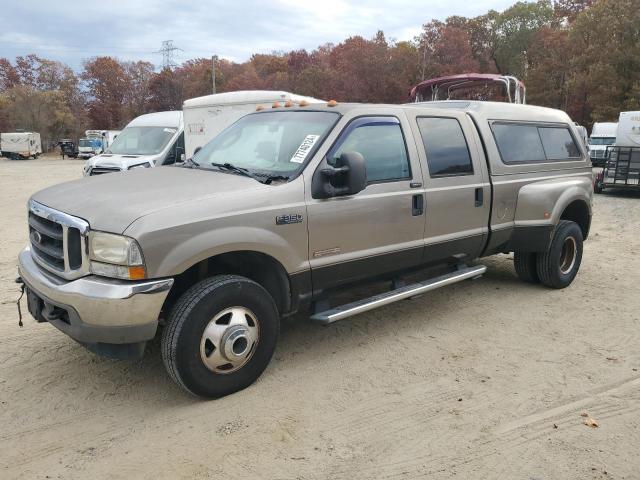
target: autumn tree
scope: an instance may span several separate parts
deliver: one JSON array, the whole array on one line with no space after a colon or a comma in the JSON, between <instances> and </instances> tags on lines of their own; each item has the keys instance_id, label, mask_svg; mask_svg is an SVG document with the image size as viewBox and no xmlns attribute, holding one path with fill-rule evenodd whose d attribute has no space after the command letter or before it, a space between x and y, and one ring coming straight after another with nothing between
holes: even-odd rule
<instances>
[{"instance_id":1,"label":"autumn tree","mask_svg":"<svg viewBox=\"0 0 640 480\"><path fill-rule=\"evenodd\" d=\"M107 56L105 57L98 57L85 61L81 77L85 84L88 92L87 112L92 128L99 129L117 129L123 127L128 118L125 106L125 99L130 87L131 81L127 74L125 66L115 58Z\"/></svg>"},{"instance_id":2,"label":"autumn tree","mask_svg":"<svg viewBox=\"0 0 640 480\"><path fill-rule=\"evenodd\" d=\"M578 75L578 81L586 85L586 101L593 110L592 117L594 121L615 120L621 110L640 109L640 0L599 0L591 7L578 15L572 25L569 37L574 48L573 66Z\"/></svg>"}]
</instances>

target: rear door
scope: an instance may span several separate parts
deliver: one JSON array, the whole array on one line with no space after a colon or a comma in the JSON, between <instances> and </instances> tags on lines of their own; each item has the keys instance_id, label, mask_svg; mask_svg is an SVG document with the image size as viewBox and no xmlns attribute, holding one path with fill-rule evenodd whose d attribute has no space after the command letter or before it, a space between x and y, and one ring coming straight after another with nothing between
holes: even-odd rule
<instances>
[{"instance_id":1,"label":"rear door","mask_svg":"<svg viewBox=\"0 0 640 480\"><path fill-rule=\"evenodd\" d=\"M425 245L423 263L429 264L449 260L455 261L474 258L479 256L487 239L491 197L491 191L487 167L477 130L464 112L446 112L437 115L412 113L412 123L425 176L426 214Z\"/></svg>"},{"instance_id":2,"label":"rear door","mask_svg":"<svg viewBox=\"0 0 640 480\"><path fill-rule=\"evenodd\" d=\"M367 187L356 195L320 199L313 199L309 182L307 186L307 203L309 238L309 255L315 293L344 284L419 265L422 258L425 220L420 162L406 117L398 110L397 115L377 116L362 116L352 119L346 126L317 168L326 168L326 163L346 152L358 152L365 158L367 173ZM312 177L313 169L308 178Z\"/></svg>"}]
</instances>

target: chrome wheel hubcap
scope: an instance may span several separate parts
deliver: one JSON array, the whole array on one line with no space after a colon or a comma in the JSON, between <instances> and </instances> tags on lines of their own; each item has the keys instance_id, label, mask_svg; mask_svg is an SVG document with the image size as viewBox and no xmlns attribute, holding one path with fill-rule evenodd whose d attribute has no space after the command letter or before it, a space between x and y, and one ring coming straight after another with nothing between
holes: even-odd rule
<instances>
[{"instance_id":1,"label":"chrome wheel hubcap","mask_svg":"<svg viewBox=\"0 0 640 480\"><path fill-rule=\"evenodd\" d=\"M203 331L200 346L201 359L206 367L213 372L221 374L231 373L243 367L253 355L259 339L259 326L256 316L248 308L236 306L228 308L216 314Z\"/></svg>"},{"instance_id":2,"label":"chrome wheel hubcap","mask_svg":"<svg viewBox=\"0 0 640 480\"><path fill-rule=\"evenodd\" d=\"M572 237L567 237L564 241L560 258L560 270L562 274L566 274L570 273L574 266L576 261L577 253L577 248L575 239Z\"/></svg>"}]
</instances>

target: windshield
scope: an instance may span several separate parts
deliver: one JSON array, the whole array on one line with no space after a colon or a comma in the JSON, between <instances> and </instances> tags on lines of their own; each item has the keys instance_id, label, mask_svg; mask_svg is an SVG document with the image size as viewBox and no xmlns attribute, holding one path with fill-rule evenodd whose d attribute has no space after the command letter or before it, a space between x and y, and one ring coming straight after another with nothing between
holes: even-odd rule
<instances>
[{"instance_id":1,"label":"windshield","mask_svg":"<svg viewBox=\"0 0 640 480\"><path fill-rule=\"evenodd\" d=\"M124 155L152 155L160 153L173 137L177 131L176 127L127 127L119 134L109 148L108 153Z\"/></svg>"},{"instance_id":2,"label":"windshield","mask_svg":"<svg viewBox=\"0 0 640 480\"><path fill-rule=\"evenodd\" d=\"M95 147L99 146L101 142L100 141L99 139L84 138L79 140L79 146L82 147Z\"/></svg>"},{"instance_id":3,"label":"windshield","mask_svg":"<svg viewBox=\"0 0 640 480\"><path fill-rule=\"evenodd\" d=\"M322 142L339 117L338 113L310 111L281 111L247 115L229 127L202 148L192 159L203 168L210 168L211 164L231 164L235 167L243 168L258 174L271 175L290 176L296 172Z\"/></svg>"},{"instance_id":4,"label":"windshield","mask_svg":"<svg viewBox=\"0 0 640 480\"><path fill-rule=\"evenodd\" d=\"M612 145L615 143L616 139L615 137L591 137L589 141L590 146L591 145Z\"/></svg>"}]
</instances>

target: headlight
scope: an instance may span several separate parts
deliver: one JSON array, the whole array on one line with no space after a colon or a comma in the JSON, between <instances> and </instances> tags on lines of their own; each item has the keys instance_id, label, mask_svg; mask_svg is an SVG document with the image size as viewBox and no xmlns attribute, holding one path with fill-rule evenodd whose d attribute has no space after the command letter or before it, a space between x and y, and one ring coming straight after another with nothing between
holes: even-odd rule
<instances>
[{"instance_id":1,"label":"headlight","mask_svg":"<svg viewBox=\"0 0 640 480\"><path fill-rule=\"evenodd\" d=\"M146 278L146 271L141 250L138 244L134 239L120 235L93 231L89 233L89 255L91 262L91 269L92 273L103 276L134 280L142 279Z\"/></svg>"},{"instance_id":2,"label":"headlight","mask_svg":"<svg viewBox=\"0 0 640 480\"><path fill-rule=\"evenodd\" d=\"M128 170L136 169L141 168L150 168L150 164L148 163L143 163L141 164L133 165L129 167L128 166Z\"/></svg>"}]
</instances>

